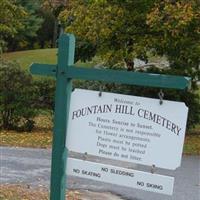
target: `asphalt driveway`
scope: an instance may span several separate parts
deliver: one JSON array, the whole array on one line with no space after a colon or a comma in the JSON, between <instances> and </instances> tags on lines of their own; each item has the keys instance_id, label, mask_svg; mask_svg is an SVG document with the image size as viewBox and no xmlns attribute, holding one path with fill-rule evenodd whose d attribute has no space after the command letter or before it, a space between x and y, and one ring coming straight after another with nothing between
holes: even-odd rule
<instances>
[{"instance_id":1,"label":"asphalt driveway","mask_svg":"<svg viewBox=\"0 0 200 200\"><path fill-rule=\"evenodd\" d=\"M158 194L130 188L123 187L111 184L107 184L86 179L82 179L74 177L68 177L68 188L75 189L87 189L92 191L105 192L110 192L119 195L122 199L137 200L200 200L200 156L183 156L182 161L181 167L174 171L171 171L158 169L156 173L175 177L174 191L173 196L170 196ZM4 147L0 147L0 183L23 183L28 184L34 186L44 186L48 187L50 178L50 164L51 150L47 149L16 148ZM117 162L110 160L105 160L103 161L98 158L90 157L87 159L99 162L121 166L123 167L134 168L138 170L144 170L148 172L149 168L140 166L122 162ZM71 153L71 157L80 157L80 155Z\"/></svg>"}]
</instances>

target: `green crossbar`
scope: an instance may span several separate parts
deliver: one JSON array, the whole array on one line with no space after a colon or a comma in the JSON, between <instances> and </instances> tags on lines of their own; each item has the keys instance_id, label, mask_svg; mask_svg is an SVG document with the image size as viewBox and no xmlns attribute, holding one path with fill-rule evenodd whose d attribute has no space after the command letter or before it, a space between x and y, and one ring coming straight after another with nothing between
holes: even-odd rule
<instances>
[{"instance_id":1,"label":"green crossbar","mask_svg":"<svg viewBox=\"0 0 200 200\"><path fill-rule=\"evenodd\" d=\"M57 66L55 65L45 64L33 63L32 65L31 63L30 69L31 73L37 75L53 76L56 76Z\"/></svg>"},{"instance_id":2,"label":"green crossbar","mask_svg":"<svg viewBox=\"0 0 200 200\"><path fill-rule=\"evenodd\" d=\"M50 200L65 200L66 180L66 168L68 153L65 147L65 143L67 132L67 124L69 112L71 92L72 90L72 79L95 80L106 82L110 82L134 85L152 87L162 88L185 89L190 87L190 78L186 77L156 74L133 72L111 70L99 69L91 69L76 67L74 65L75 37L71 34L64 34L59 38L58 57L58 65L41 64L35 63L30 66L31 74L52 76L56 78L55 112L54 117L54 122L53 141L52 148L51 171Z\"/></svg>"},{"instance_id":3,"label":"green crossbar","mask_svg":"<svg viewBox=\"0 0 200 200\"><path fill-rule=\"evenodd\" d=\"M88 80L92 80L117 83L135 85L140 86L153 87L162 88L181 89L185 89L190 87L190 78L181 76L165 75L148 73L134 72L121 71L104 69L89 69L80 67L70 66L65 70L64 69L63 73L66 78L79 79ZM37 63L31 65L31 73L39 75L56 76L56 65L37 64Z\"/></svg>"}]
</instances>

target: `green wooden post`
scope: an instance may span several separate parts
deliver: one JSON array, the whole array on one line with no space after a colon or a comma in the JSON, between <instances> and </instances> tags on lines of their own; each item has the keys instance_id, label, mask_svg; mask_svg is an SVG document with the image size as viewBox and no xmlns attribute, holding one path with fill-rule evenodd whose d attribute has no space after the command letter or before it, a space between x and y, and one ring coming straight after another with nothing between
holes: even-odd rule
<instances>
[{"instance_id":1,"label":"green wooden post","mask_svg":"<svg viewBox=\"0 0 200 200\"><path fill-rule=\"evenodd\" d=\"M56 84L55 110L54 121L53 141L52 148L52 154L51 173L50 200L65 200L66 180L66 163L68 153L65 147L66 135L67 126L68 112L69 114L70 97L72 88L71 83L71 78L65 78L66 71L68 66L74 63L75 39L73 35L64 35L59 38L58 60L58 64L56 74L57 79Z\"/></svg>"}]
</instances>

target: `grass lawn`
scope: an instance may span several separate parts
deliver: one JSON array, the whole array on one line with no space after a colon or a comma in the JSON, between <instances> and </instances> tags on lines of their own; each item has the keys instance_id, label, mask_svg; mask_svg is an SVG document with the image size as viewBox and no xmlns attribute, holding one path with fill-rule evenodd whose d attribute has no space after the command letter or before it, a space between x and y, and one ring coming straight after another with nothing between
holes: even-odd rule
<instances>
[{"instance_id":1,"label":"grass lawn","mask_svg":"<svg viewBox=\"0 0 200 200\"><path fill-rule=\"evenodd\" d=\"M57 62L57 49L39 49L37 50L18 51L14 52L8 53L4 53L3 55L3 58L15 61L19 63L23 70L29 71L29 67L33 62L37 63L50 64L56 64ZM76 63L77 66L84 67L88 66L89 67L93 66L97 63L96 62L95 60L90 62L84 63L80 62Z\"/></svg>"},{"instance_id":2,"label":"grass lawn","mask_svg":"<svg viewBox=\"0 0 200 200\"><path fill-rule=\"evenodd\" d=\"M57 62L57 58L56 53L57 55L57 49L39 49L37 50L20 51L9 53L7 53L3 54L3 58L15 61L19 63L23 69L28 71L28 69L31 63L35 62L36 63L53 64L54 64Z\"/></svg>"},{"instance_id":3,"label":"grass lawn","mask_svg":"<svg viewBox=\"0 0 200 200\"><path fill-rule=\"evenodd\" d=\"M187 155L200 155L200 134L196 135L192 135L186 136L184 146L183 153Z\"/></svg>"}]
</instances>

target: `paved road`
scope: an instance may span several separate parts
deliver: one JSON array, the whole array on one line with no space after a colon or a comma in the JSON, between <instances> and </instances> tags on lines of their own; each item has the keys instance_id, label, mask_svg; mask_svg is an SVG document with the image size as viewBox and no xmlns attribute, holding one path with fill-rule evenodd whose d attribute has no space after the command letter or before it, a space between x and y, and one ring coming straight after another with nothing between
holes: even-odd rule
<instances>
[{"instance_id":1,"label":"paved road","mask_svg":"<svg viewBox=\"0 0 200 200\"><path fill-rule=\"evenodd\" d=\"M129 188L122 187L115 185L102 183L80 178L69 177L68 184L69 188L84 189L88 189L92 191L98 191L103 192L107 191L120 196L124 199L129 200L200 200L200 156L184 156L182 162L182 166L178 169L176 171L158 170L157 173L162 174L173 176L175 177L174 193L173 196L162 195ZM32 185L36 185L49 186L50 162L51 150L40 149L20 148L16 148L0 147L0 175L0 179L1 183L23 183ZM134 166L129 163L124 163L116 162L108 160L104 160L104 164L105 163L126 167L133 167L139 170L147 170L147 168L139 166ZM97 161L97 158L91 157L90 156L89 160ZM72 157L79 157L79 155L71 154Z\"/></svg>"}]
</instances>

